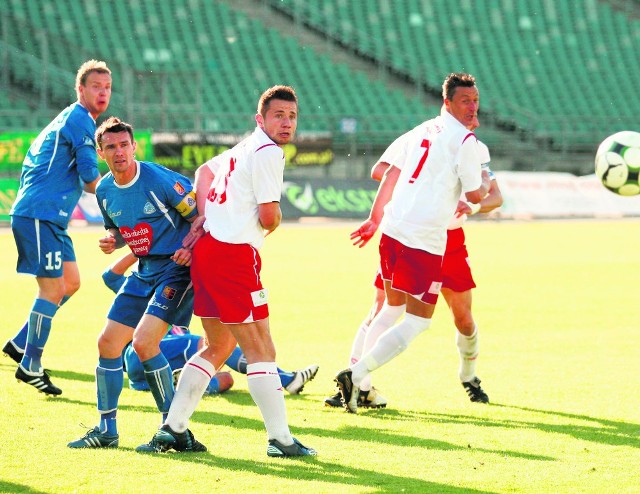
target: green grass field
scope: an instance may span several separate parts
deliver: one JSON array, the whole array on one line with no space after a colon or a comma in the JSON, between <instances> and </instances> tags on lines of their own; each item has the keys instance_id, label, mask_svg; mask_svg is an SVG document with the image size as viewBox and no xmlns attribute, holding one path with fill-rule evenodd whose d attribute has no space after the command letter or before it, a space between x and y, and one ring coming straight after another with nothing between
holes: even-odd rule
<instances>
[{"instance_id":1,"label":"green grass field","mask_svg":"<svg viewBox=\"0 0 640 494\"><path fill-rule=\"evenodd\" d=\"M466 230L478 289L474 293L474 313L481 330L481 353L478 370L492 405L470 404L458 380L454 328L444 305L438 307L430 330L418 338L406 352L373 375L375 384L390 402L386 410L362 410L356 415L323 407L322 398L334 392L333 375L346 366L354 333L373 299L372 281L377 261L377 241L360 250L351 246L347 235L355 224L285 225L269 237L262 251L264 284L270 291L271 324L281 368L293 369L317 362L321 371L300 396L286 396L290 426L297 438L319 450L319 456L298 461L266 458L266 436L260 415L248 392L245 377L234 373L236 384L227 394L203 399L190 424L197 438L210 448L207 454L140 455L133 448L149 440L161 420L150 394L124 389L119 412L120 449L114 450L68 450L66 443L85 434L81 424L91 427L98 422L93 373L97 359L96 339L113 295L101 283L100 273L112 259L98 251L99 229L72 229L84 284L78 293L58 314L43 359L64 394L50 399L14 379L14 363L0 355L0 492L58 493L297 492L577 493L594 492L636 493L640 488L640 385L639 271L640 221L611 221L470 223ZM9 229L0 229L1 343L12 336L25 319L35 293L35 281L15 274L16 249ZM191 328L201 333L197 318Z\"/></svg>"}]
</instances>

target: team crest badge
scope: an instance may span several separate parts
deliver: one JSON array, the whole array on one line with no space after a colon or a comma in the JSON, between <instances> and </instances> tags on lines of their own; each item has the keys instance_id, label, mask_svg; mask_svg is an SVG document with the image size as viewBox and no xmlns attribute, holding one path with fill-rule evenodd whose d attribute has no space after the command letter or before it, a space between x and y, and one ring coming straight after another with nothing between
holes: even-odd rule
<instances>
[{"instance_id":1,"label":"team crest badge","mask_svg":"<svg viewBox=\"0 0 640 494\"><path fill-rule=\"evenodd\" d=\"M176 182L173 187L176 192L181 196L185 194L185 188L178 182Z\"/></svg>"},{"instance_id":2,"label":"team crest badge","mask_svg":"<svg viewBox=\"0 0 640 494\"><path fill-rule=\"evenodd\" d=\"M176 289L168 286L165 286L162 292L162 296L166 299L168 300L172 300L175 296L177 291Z\"/></svg>"},{"instance_id":3,"label":"team crest badge","mask_svg":"<svg viewBox=\"0 0 640 494\"><path fill-rule=\"evenodd\" d=\"M156 208L148 200L144 206L143 210L145 214L151 214L155 212L156 212Z\"/></svg>"}]
</instances>

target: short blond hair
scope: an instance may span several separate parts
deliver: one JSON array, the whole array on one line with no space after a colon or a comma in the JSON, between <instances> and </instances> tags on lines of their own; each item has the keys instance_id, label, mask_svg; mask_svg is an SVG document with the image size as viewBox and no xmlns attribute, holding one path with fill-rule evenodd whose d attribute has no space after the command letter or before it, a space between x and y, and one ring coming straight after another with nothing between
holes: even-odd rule
<instances>
[{"instance_id":1,"label":"short blond hair","mask_svg":"<svg viewBox=\"0 0 640 494\"><path fill-rule=\"evenodd\" d=\"M107 74L111 75L111 71L105 62L93 59L83 63L80 67L77 72L75 86L77 93L79 86L86 86L86 80L90 73L95 72Z\"/></svg>"}]
</instances>

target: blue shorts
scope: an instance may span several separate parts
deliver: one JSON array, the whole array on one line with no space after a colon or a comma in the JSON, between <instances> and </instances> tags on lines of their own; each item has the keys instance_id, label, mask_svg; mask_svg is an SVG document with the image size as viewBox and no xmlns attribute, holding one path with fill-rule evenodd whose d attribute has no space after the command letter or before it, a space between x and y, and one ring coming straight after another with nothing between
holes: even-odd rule
<instances>
[{"instance_id":1,"label":"blue shorts","mask_svg":"<svg viewBox=\"0 0 640 494\"><path fill-rule=\"evenodd\" d=\"M11 216L11 226L18 252L17 272L45 278L59 278L63 276L63 263L76 261L72 240L65 229L52 222L19 216Z\"/></svg>"},{"instance_id":2,"label":"blue shorts","mask_svg":"<svg viewBox=\"0 0 640 494\"><path fill-rule=\"evenodd\" d=\"M152 260L140 259L138 270L129 276L117 294L107 316L111 320L135 328L144 314L151 314L170 324L189 326L193 308L193 290L191 282L189 267L179 266L169 258Z\"/></svg>"},{"instance_id":3,"label":"blue shorts","mask_svg":"<svg viewBox=\"0 0 640 494\"><path fill-rule=\"evenodd\" d=\"M187 360L197 352L198 342L202 336L190 334L177 335L169 334L160 343L160 349L162 353L167 359L172 371L183 368ZM144 369L140 360L130 344L125 348L124 357L124 363L129 380L130 388L137 390L148 390L149 388L144 373Z\"/></svg>"}]
</instances>

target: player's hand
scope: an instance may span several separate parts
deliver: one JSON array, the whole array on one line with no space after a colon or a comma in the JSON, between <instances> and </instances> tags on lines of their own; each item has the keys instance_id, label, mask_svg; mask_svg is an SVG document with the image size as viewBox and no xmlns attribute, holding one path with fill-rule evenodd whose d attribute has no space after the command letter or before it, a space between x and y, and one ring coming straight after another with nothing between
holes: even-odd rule
<instances>
[{"instance_id":1,"label":"player's hand","mask_svg":"<svg viewBox=\"0 0 640 494\"><path fill-rule=\"evenodd\" d=\"M174 254L171 258L176 264L188 267L191 265L192 253L191 249L185 248L179 248Z\"/></svg>"},{"instance_id":2,"label":"player's hand","mask_svg":"<svg viewBox=\"0 0 640 494\"><path fill-rule=\"evenodd\" d=\"M350 234L350 238L352 241L354 246L358 246L360 248L364 247L374 235L378 228L378 224L373 221L369 219L364 222L361 225L358 229L354 231Z\"/></svg>"},{"instance_id":3,"label":"player's hand","mask_svg":"<svg viewBox=\"0 0 640 494\"><path fill-rule=\"evenodd\" d=\"M112 235L108 235L99 239L99 247L105 254L109 254L113 253L116 249L116 238Z\"/></svg>"},{"instance_id":4,"label":"player's hand","mask_svg":"<svg viewBox=\"0 0 640 494\"><path fill-rule=\"evenodd\" d=\"M468 203L464 201L459 200L458 203L454 216L456 218L458 218L464 215L468 215L472 213L472 210Z\"/></svg>"},{"instance_id":5,"label":"player's hand","mask_svg":"<svg viewBox=\"0 0 640 494\"><path fill-rule=\"evenodd\" d=\"M206 233L204 229L205 216L203 215L196 218L191 224L190 230L183 240L182 244L184 248L188 249L192 249L197 241Z\"/></svg>"}]
</instances>

